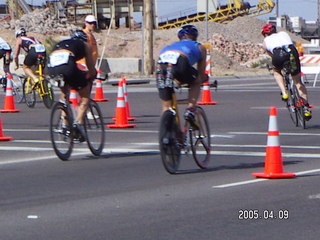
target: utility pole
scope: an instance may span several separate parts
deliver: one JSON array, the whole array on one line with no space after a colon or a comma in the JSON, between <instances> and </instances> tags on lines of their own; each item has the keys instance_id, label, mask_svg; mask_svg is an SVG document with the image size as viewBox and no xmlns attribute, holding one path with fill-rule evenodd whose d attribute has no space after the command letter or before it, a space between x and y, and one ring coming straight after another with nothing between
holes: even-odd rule
<instances>
[{"instance_id":1,"label":"utility pole","mask_svg":"<svg viewBox=\"0 0 320 240\"><path fill-rule=\"evenodd\" d=\"M279 0L277 0L276 3L276 16L278 19L279 15Z\"/></svg>"},{"instance_id":2,"label":"utility pole","mask_svg":"<svg viewBox=\"0 0 320 240\"><path fill-rule=\"evenodd\" d=\"M143 3L143 38L144 43L142 47L143 47L143 60L144 58L143 65L144 74L149 75L153 73L154 62L153 59L153 7L153 0L144 0Z\"/></svg>"}]
</instances>

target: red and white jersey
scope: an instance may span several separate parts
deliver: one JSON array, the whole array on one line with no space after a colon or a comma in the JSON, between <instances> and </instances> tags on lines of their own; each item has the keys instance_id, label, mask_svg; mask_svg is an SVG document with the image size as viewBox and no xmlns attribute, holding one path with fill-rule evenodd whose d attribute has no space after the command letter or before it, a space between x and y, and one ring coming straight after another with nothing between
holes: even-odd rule
<instances>
[{"instance_id":1,"label":"red and white jersey","mask_svg":"<svg viewBox=\"0 0 320 240\"><path fill-rule=\"evenodd\" d=\"M292 45L293 43L289 35L285 32L281 31L281 32L271 34L270 36L265 37L264 42L264 46L269 52L273 53L273 50L280 47Z\"/></svg>"},{"instance_id":2,"label":"red and white jersey","mask_svg":"<svg viewBox=\"0 0 320 240\"><path fill-rule=\"evenodd\" d=\"M39 44L41 44L41 42L36 39L37 38L27 36L23 36L21 37L22 41L21 48L27 52L29 51L30 47L30 45Z\"/></svg>"}]
</instances>

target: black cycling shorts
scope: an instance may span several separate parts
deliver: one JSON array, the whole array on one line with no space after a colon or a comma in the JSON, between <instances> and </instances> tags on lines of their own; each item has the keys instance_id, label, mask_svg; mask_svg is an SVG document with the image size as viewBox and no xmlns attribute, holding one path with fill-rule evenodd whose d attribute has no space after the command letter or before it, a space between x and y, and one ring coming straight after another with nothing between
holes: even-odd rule
<instances>
[{"instance_id":1,"label":"black cycling shorts","mask_svg":"<svg viewBox=\"0 0 320 240\"><path fill-rule=\"evenodd\" d=\"M67 64L60 65L55 67L48 67L48 75L52 77L59 75L63 75L65 82L72 88L78 90L84 88L91 81L86 78L86 71L81 71L77 66L77 62L76 64L75 58L70 56Z\"/></svg>"},{"instance_id":2,"label":"black cycling shorts","mask_svg":"<svg viewBox=\"0 0 320 240\"><path fill-rule=\"evenodd\" d=\"M290 60L290 53L286 52L283 48L277 48L273 50L272 61L272 63L275 69L280 70L282 69L285 62ZM293 45L289 45L289 48L293 54L296 64L297 67L296 67L295 71L292 72L293 75L297 75L297 74L301 73L301 68L299 56L298 52L295 46Z\"/></svg>"},{"instance_id":3,"label":"black cycling shorts","mask_svg":"<svg viewBox=\"0 0 320 240\"><path fill-rule=\"evenodd\" d=\"M36 52L34 47L31 47L26 56L24 61L24 65L28 66L29 67L30 67L37 64L37 59L39 54L40 55L44 57L45 60L46 56L46 52L40 52L42 53Z\"/></svg>"},{"instance_id":4,"label":"black cycling shorts","mask_svg":"<svg viewBox=\"0 0 320 240\"><path fill-rule=\"evenodd\" d=\"M183 84L191 84L197 77L198 73L196 69L189 64L187 57L183 56L179 56L177 63L173 65L165 63L158 63L157 68L157 85L159 92L159 96L161 100L167 101L172 99L172 94L174 90L172 80L175 79Z\"/></svg>"}]
</instances>

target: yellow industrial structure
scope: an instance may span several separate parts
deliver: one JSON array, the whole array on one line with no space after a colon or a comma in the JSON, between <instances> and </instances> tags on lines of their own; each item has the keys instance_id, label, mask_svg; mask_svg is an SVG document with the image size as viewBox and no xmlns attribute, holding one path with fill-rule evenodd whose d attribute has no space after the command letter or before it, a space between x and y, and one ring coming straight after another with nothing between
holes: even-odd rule
<instances>
[{"instance_id":1,"label":"yellow industrial structure","mask_svg":"<svg viewBox=\"0 0 320 240\"><path fill-rule=\"evenodd\" d=\"M186 16L184 16L164 21L158 23L158 27L161 29L166 29L175 28L180 26L186 24L204 21L206 20L206 18L210 21L218 22L223 23L227 23L231 21L235 18L239 16L243 16L247 15L252 16L256 16L269 13L271 12L275 5L275 3L271 0L260 0L256 5L252 6L248 2L244 2L240 0L228 0L228 4L219 6L217 7L216 11L212 12L200 12Z\"/></svg>"}]
</instances>

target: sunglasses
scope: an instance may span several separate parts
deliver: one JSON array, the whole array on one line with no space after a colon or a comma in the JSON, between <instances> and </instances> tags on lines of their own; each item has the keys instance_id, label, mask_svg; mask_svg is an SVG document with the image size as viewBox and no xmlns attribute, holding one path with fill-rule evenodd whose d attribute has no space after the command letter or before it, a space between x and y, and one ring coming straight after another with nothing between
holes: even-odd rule
<instances>
[{"instance_id":1,"label":"sunglasses","mask_svg":"<svg viewBox=\"0 0 320 240\"><path fill-rule=\"evenodd\" d=\"M96 22L85 22L91 25L94 24L95 26Z\"/></svg>"}]
</instances>

